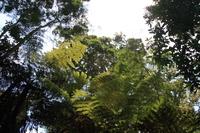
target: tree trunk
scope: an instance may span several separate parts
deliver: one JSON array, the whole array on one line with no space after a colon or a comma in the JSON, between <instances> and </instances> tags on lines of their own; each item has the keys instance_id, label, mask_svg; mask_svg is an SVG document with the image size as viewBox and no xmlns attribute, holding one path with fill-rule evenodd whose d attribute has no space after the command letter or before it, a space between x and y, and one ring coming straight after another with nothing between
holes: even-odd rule
<instances>
[{"instance_id":1,"label":"tree trunk","mask_svg":"<svg viewBox=\"0 0 200 133\"><path fill-rule=\"evenodd\" d=\"M12 96L12 92L13 88L17 87L17 86L20 82L20 80L16 80L15 82L11 84L8 88L0 97L0 113L1 111L0 116L0 124L2 124L2 123L6 117L7 115L12 109L15 102L14 101L14 97Z\"/></svg>"},{"instance_id":2,"label":"tree trunk","mask_svg":"<svg viewBox=\"0 0 200 133\"><path fill-rule=\"evenodd\" d=\"M4 133L13 133L15 130L16 121L17 115L18 115L23 104L25 100L27 95L30 88L30 85L26 85L24 89L19 97L19 99L15 107L12 112L8 114L6 119L3 124L1 128L1 132Z\"/></svg>"}]
</instances>

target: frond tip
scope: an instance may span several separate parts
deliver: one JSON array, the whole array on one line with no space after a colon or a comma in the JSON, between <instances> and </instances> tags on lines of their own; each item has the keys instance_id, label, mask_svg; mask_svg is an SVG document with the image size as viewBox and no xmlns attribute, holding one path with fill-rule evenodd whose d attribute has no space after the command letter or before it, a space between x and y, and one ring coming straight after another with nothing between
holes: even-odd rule
<instances>
[{"instance_id":1,"label":"frond tip","mask_svg":"<svg viewBox=\"0 0 200 133\"><path fill-rule=\"evenodd\" d=\"M43 62L50 66L51 67L58 67L64 70L66 70L68 68L74 68L75 66L73 62L78 63L83 56L86 48L86 46L79 42L70 41L70 43L64 42L60 42L58 46L51 51L46 53L43 57L42 63Z\"/></svg>"}]
</instances>

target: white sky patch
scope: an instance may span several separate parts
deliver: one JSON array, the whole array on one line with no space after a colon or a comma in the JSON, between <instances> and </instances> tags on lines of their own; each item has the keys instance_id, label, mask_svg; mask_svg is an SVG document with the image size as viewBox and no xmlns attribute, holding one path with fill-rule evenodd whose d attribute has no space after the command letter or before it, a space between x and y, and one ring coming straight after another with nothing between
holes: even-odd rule
<instances>
[{"instance_id":1,"label":"white sky patch","mask_svg":"<svg viewBox=\"0 0 200 133\"><path fill-rule=\"evenodd\" d=\"M89 34L94 34L98 36L104 36L113 37L116 32L120 32L124 33L127 37L128 38L132 37L137 38L142 38L144 41L147 37L151 37L150 36L148 32L148 25L144 24L146 23L143 17L145 13L145 7L153 4L153 0L141 0L137 1L133 0L91 0L89 3L89 8L88 19L91 25Z\"/></svg>"},{"instance_id":2,"label":"white sky patch","mask_svg":"<svg viewBox=\"0 0 200 133\"><path fill-rule=\"evenodd\" d=\"M27 133L47 133L45 129L41 128L38 128L38 131L34 130L30 130L32 131L29 130L25 132Z\"/></svg>"},{"instance_id":3,"label":"white sky patch","mask_svg":"<svg viewBox=\"0 0 200 133\"><path fill-rule=\"evenodd\" d=\"M88 18L89 22L91 25L89 34L93 34L98 36L102 36L113 37L115 33L119 33L121 32L125 34L127 38L141 38L143 41L143 43L146 38L152 37L151 36L148 31L149 27L149 26L144 23L146 23L143 17L145 13L145 7L153 4L153 0L101 0L90 0L87 5L88 9ZM50 46L51 41L48 40L46 44L44 44L44 47L45 51L50 51L52 47L53 46ZM5 20L9 18L4 15L0 14L1 20L0 24L1 28L5 23ZM50 30L44 35L48 38L45 39L49 38L53 39L54 38L51 34L47 34L52 31Z\"/></svg>"},{"instance_id":4,"label":"white sky patch","mask_svg":"<svg viewBox=\"0 0 200 133\"><path fill-rule=\"evenodd\" d=\"M9 21L11 19L4 14L0 14L0 19L1 17L0 24L0 33L1 31L3 26L5 25L6 21Z\"/></svg>"}]
</instances>

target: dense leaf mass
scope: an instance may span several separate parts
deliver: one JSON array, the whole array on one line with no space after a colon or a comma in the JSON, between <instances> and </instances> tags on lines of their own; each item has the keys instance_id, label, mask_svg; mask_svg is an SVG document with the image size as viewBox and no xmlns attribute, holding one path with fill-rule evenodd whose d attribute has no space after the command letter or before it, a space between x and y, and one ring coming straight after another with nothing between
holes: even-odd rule
<instances>
[{"instance_id":1,"label":"dense leaf mass","mask_svg":"<svg viewBox=\"0 0 200 133\"><path fill-rule=\"evenodd\" d=\"M71 42L73 50L69 48L71 43L62 42L64 43L57 49L62 49L64 46L68 56L63 52L58 55L54 54L58 51L50 52L43 56L38 52L42 50L43 44L44 34L47 29L50 28L62 27L72 31L76 30L76 34L80 33L87 29L86 22L87 22L85 17L86 9L83 5L84 1L80 0L32 0L20 1L22 0L2 0L0 3L0 12L6 15L10 18L3 27L0 33L0 85L1 89L0 104L0 110L1 114L0 121L0 132L9 133L17 132L19 131L24 132L30 128L35 127L39 122L37 117L33 119L31 113L32 108L35 108L37 104L42 106L37 110L38 114L42 113L47 104L49 103L52 96L48 95L49 91L46 90L42 81L46 78L53 76L52 71L53 67L61 58L69 60L65 63L59 62L58 66L62 65L61 69L68 68L73 65L72 61L78 62L84 53L84 46L77 42ZM55 96L59 94L60 89L57 88ZM61 95L64 95L65 91L61 91ZM53 59L56 63L51 63ZM44 60L48 58L48 62ZM72 52L77 54L69 53ZM70 45L66 46L66 44Z\"/></svg>"},{"instance_id":2,"label":"dense leaf mass","mask_svg":"<svg viewBox=\"0 0 200 133\"><path fill-rule=\"evenodd\" d=\"M133 38L126 38L123 33L116 33L113 38L103 36L89 35L87 33L86 9L84 5L84 0L2 0L0 3L0 12L10 16L11 19L5 23L0 33L0 133L23 133L43 128L49 133L130 133L141 132L145 133L149 132L156 133L191 133L200 131L200 102L199 98L200 94L197 88L199 84L199 26L198 1L178 0L162 0L156 1L156 5L148 7L148 12L146 17L151 27L150 31L154 34L154 42L151 46L151 51L147 51L141 39ZM42 52L43 41L45 32L50 27L56 39L52 38L53 46L51 51ZM196 93L190 92L184 81L191 83L192 89L196 89ZM150 58L153 51L154 59ZM151 24L156 19L156 25ZM186 19L185 16L191 19Z\"/></svg>"},{"instance_id":3,"label":"dense leaf mass","mask_svg":"<svg viewBox=\"0 0 200 133\"><path fill-rule=\"evenodd\" d=\"M200 84L200 68L199 64L200 54L200 47L199 43L200 37L200 19L199 15L200 11L199 4L200 6L199 0L172 0L174 1L166 0L155 1L156 3L155 5L147 7L148 13L144 17L146 18L147 22L150 26L150 30L153 35L153 42L150 47L154 50L154 59L163 65L171 65L173 64L177 66L180 71L180 74L184 76L185 80L191 88L191 90L198 89Z\"/></svg>"}]
</instances>

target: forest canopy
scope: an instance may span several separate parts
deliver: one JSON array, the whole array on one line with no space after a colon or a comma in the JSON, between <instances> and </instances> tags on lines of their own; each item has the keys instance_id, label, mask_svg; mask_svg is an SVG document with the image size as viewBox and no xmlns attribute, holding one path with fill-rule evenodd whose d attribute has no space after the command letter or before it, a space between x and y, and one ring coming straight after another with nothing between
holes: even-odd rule
<instances>
[{"instance_id":1,"label":"forest canopy","mask_svg":"<svg viewBox=\"0 0 200 133\"><path fill-rule=\"evenodd\" d=\"M14 17L5 23L0 33L0 129L0 133L25 133L32 130L38 131L38 127L42 127L49 133L132 133L137 132L150 133L167 133L171 132L184 133L194 133L200 131L199 84L200 77L199 72L199 6L200 4L198 0L154 0L155 4L147 7L147 11L144 17L150 28L149 31L153 36L149 41L148 47L144 45L141 38L128 38L122 33L116 33L113 37L90 35L88 33L87 9L83 4L89 0L59 0L48 1L44 0L36 1L28 0L24 1L16 0L4 0L0 2L0 12ZM57 39L52 38L55 45L50 51L42 52L44 41L44 35L47 28L52 28L53 33Z\"/></svg>"}]
</instances>

